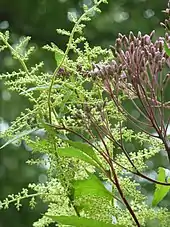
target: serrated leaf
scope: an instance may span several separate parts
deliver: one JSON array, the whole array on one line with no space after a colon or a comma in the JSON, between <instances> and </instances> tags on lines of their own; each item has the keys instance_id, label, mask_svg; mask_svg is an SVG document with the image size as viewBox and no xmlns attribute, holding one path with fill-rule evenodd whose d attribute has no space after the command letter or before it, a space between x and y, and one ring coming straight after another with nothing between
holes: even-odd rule
<instances>
[{"instance_id":1,"label":"serrated leaf","mask_svg":"<svg viewBox=\"0 0 170 227\"><path fill-rule=\"evenodd\" d=\"M156 185L156 189L154 193L152 204L152 206L156 206L160 201L162 201L165 196L166 196L170 189L170 186L166 186L158 184ZM166 183L165 178L166 180L166 176L165 169L161 167L160 167L158 171L158 175L157 179L158 181ZM170 179L168 179L168 183L170 183Z\"/></svg>"},{"instance_id":2,"label":"serrated leaf","mask_svg":"<svg viewBox=\"0 0 170 227\"><path fill-rule=\"evenodd\" d=\"M59 224L71 226L78 227L124 227L126 226L113 224L106 223L102 221L99 221L94 219L81 217L73 216L55 216L45 215L50 218L54 221L58 222Z\"/></svg>"},{"instance_id":3,"label":"serrated leaf","mask_svg":"<svg viewBox=\"0 0 170 227\"><path fill-rule=\"evenodd\" d=\"M70 140L65 141L70 144L72 147L80 149L82 152L86 154L94 160L99 164L100 164L100 163L97 156L94 151L92 147L85 143L72 141Z\"/></svg>"},{"instance_id":4,"label":"serrated leaf","mask_svg":"<svg viewBox=\"0 0 170 227\"><path fill-rule=\"evenodd\" d=\"M6 142L5 144L0 147L0 149L1 149L14 142L19 139L20 139L25 136L28 135L37 130L37 128L32 129L27 131L21 132L23 133L18 134L14 137Z\"/></svg>"},{"instance_id":5,"label":"serrated leaf","mask_svg":"<svg viewBox=\"0 0 170 227\"><path fill-rule=\"evenodd\" d=\"M62 61L64 56L64 52L58 48L57 47L55 54L55 58L57 65L57 66L61 64Z\"/></svg>"},{"instance_id":6,"label":"serrated leaf","mask_svg":"<svg viewBox=\"0 0 170 227\"><path fill-rule=\"evenodd\" d=\"M167 43L166 42L165 40L164 43L164 49L167 55L170 56L170 48L169 48Z\"/></svg>"},{"instance_id":7,"label":"serrated leaf","mask_svg":"<svg viewBox=\"0 0 170 227\"><path fill-rule=\"evenodd\" d=\"M92 165L97 167L98 169L99 167L92 158L91 158L85 154L80 150L76 148L72 147L67 147L65 148L58 148L57 151L59 156L64 157L70 157L77 158L86 162Z\"/></svg>"}]
</instances>

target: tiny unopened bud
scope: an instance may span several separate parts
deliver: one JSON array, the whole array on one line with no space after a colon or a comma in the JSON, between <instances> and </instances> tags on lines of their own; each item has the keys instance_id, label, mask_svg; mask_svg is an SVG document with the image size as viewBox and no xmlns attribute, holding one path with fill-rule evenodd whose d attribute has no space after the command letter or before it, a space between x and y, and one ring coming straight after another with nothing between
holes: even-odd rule
<instances>
[{"instance_id":1,"label":"tiny unopened bud","mask_svg":"<svg viewBox=\"0 0 170 227\"><path fill-rule=\"evenodd\" d=\"M155 33L155 30L154 30L150 33L149 37L150 35L150 39L152 39Z\"/></svg>"},{"instance_id":2,"label":"tiny unopened bud","mask_svg":"<svg viewBox=\"0 0 170 227\"><path fill-rule=\"evenodd\" d=\"M162 11L163 12L167 14L170 15L170 9L168 8Z\"/></svg>"},{"instance_id":3,"label":"tiny unopened bud","mask_svg":"<svg viewBox=\"0 0 170 227\"><path fill-rule=\"evenodd\" d=\"M169 73L167 74L166 75L163 81L163 85L165 86L169 80L170 78L170 74Z\"/></svg>"},{"instance_id":4,"label":"tiny unopened bud","mask_svg":"<svg viewBox=\"0 0 170 227\"><path fill-rule=\"evenodd\" d=\"M130 41L134 41L136 37L134 35L132 31L130 31L129 35L129 39Z\"/></svg>"},{"instance_id":5,"label":"tiny unopened bud","mask_svg":"<svg viewBox=\"0 0 170 227\"><path fill-rule=\"evenodd\" d=\"M164 57L161 58L162 64L165 64L166 62L166 58Z\"/></svg>"},{"instance_id":6,"label":"tiny unopened bud","mask_svg":"<svg viewBox=\"0 0 170 227\"><path fill-rule=\"evenodd\" d=\"M123 35L120 33L118 33L118 38L122 39Z\"/></svg>"},{"instance_id":7,"label":"tiny unopened bud","mask_svg":"<svg viewBox=\"0 0 170 227\"><path fill-rule=\"evenodd\" d=\"M124 35L122 39L123 44L124 42L124 44L126 48L129 44L129 41L127 37Z\"/></svg>"},{"instance_id":8,"label":"tiny unopened bud","mask_svg":"<svg viewBox=\"0 0 170 227\"><path fill-rule=\"evenodd\" d=\"M120 38L116 39L116 41L115 46L117 51L119 51L121 49L122 45L121 39Z\"/></svg>"},{"instance_id":9,"label":"tiny unopened bud","mask_svg":"<svg viewBox=\"0 0 170 227\"><path fill-rule=\"evenodd\" d=\"M165 40L168 41L169 39L169 35L166 31L165 36Z\"/></svg>"},{"instance_id":10,"label":"tiny unopened bud","mask_svg":"<svg viewBox=\"0 0 170 227\"><path fill-rule=\"evenodd\" d=\"M166 25L164 23L160 22L160 25L165 29L166 29Z\"/></svg>"},{"instance_id":11,"label":"tiny unopened bud","mask_svg":"<svg viewBox=\"0 0 170 227\"><path fill-rule=\"evenodd\" d=\"M165 25L168 30L170 30L169 21L170 20L165 19Z\"/></svg>"},{"instance_id":12,"label":"tiny unopened bud","mask_svg":"<svg viewBox=\"0 0 170 227\"><path fill-rule=\"evenodd\" d=\"M142 35L140 31L139 31L137 36L138 36L139 39L141 39Z\"/></svg>"},{"instance_id":13,"label":"tiny unopened bud","mask_svg":"<svg viewBox=\"0 0 170 227\"><path fill-rule=\"evenodd\" d=\"M144 37L145 41L145 45L146 45L150 44L151 40L151 37L149 35L145 35Z\"/></svg>"},{"instance_id":14,"label":"tiny unopened bud","mask_svg":"<svg viewBox=\"0 0 170 227\"><path fill-rule=\"evenodd\" d=\"M170 1L168 1L168 8L170 8Z\"/></svg>"},{"instance_id":15,"label":"tiny unopened bud","mask_svg":"<svg viewBox=\"0 0 170 227\"><path fill-rule=\"evenodd\" d=\"M118 54L114 46L110 45L110 48L112 52L114 57L116 58Z\"/></svg>"},{"instance_id":16,"label":"tiny unopened bud","mask_svg":"<svg viewBox=\"0 0 170 227\"><path fill-rule=\"evenodd\" d=\"M165 42L161 41L159 43L159 47L158 48L161 53L163 51L164 43Z\"/></svg>"}]
</instances>

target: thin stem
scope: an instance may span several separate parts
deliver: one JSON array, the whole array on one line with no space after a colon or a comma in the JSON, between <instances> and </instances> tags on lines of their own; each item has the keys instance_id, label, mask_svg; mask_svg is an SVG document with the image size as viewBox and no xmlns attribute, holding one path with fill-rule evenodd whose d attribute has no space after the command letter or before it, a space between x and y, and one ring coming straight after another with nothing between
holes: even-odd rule
<instances>
[{"instance_id":1,"label":"thin stem","mask_svg":"<svg viewBox=\"0 0 170 227\"><path fill-rule=\"evenodd\" d=\"M8 200L8 204L23 200L24 199L26 199L39 196L47 194L44 192L42 193L35 193L27 195L20 196L19 198L14 198L10 200ZM6 205L6 201L4 202L2 202L1 205L2 207Z\"/></svg>"},{"instance_id":2,"label":"thin stem","mask_svg":"<svg viewBox=\"0 0 170 227\"><path fill-rule=\"evenodd\" d=\"M52 136L52 140L54 141L53 146L54 144L54 150L56 151L55 154L57 158L57 162L58 166L57 164L58 168L62 169L61 170L61 172L63 179L64 179L61 183L66 191L66 193L70 203L74 210L77 216L80 217L80 214L76 206L75 205L71 195L67 191L68 186L66 182L67 182L67 180L64 174L61 165L60 167L59 158L57 151L56 143L55 143L53 135Z\"/></svg>"},{"instance_id":3,"label":"thin stem","mask_svg":"<svg viewBox=\"0 0 170 227\"><path fill-rule=\"evenodd\" d=\"M82 14L75 24L71 32L68 42L67 47L65 51L64 55L61 62L60 63L54 71L49 88L48 97L48 101L49 117L49 121L51 125L52 122L51 99L52 88L55 81L55 78L60 68L64 62L66 58L67 57L71 47L71 45L73 41L74 35L76 32L76 31L80 24L86 16L88 16L91 12L92 11L100 5L103 1L104 0L101 0L99 1L92 7L86 11L86 12Z\"/></svg>"},{"instance_id":4,"label":"thin stem","mask_svg":"<svg viewBox=\"0 0 170 227\"><path fill-rule=\"evenodd\" d=\"M29 73L29 71L25 63L22 59L22 57L20 57L16 51L8 42L3 36L4 35L1 35L1 39L10 50L11 52L18 60L27 74L27 75L31 75Z\"/></svg>"},{"instance_id":5,"label":"thin stem","mask_svg":"<svg viewBox=\"0 0 170 227\"><path fill-rule=\"evenodd\" d=\"M129 211L137 226L139 227L141 226L133 210L129 204L126 198L125 197L123 192L119 183L119 180L118 180L116 172L113 165L111 165L112 172L115 184L116 184L116 186L121 198L122 198L123 201Z\"/></svg>"},{"instance_id":6,"label":"thin stem","mask_svg":"<svg viewBox=\"0 0 170 227\"><path fill-rule=\"evenodd\" d=\"M134 165L133 163L133 165L136 171L136 172L133 171L129 169L124 166L123 166L119 163L118 163L110 157L111 161L120 167L128 172L129 172L140 177L145 179L149 181L157 184L166 186L170 186L170 183L162 182L158 181L148 177L147 176L143 174L139 171L137 169ZM64 127L60 127L46 123L48 125L58 130L65 130L74 134L78 136L90 145L99 152L100 156L101 154L105 160L107 160L107 155L106 152L104 157L102 154L104 153L100 151L97 147L84 137L80 134L71 129ZM114 142L116 141L112 139Z\"/></svg>"},{"instance_id":7,"label":"thin stem","mask_svg":"<svg viewBox=\"0 0 170 227\"><path fill-rule=\"evenodd\" d=\"M106 144L101 134L97 128L95 123L93 122L91 123L93 123L96 130L98 134L98 135L102 142L106 150L107 155L109 160L107 161L111 169L111 171L113 175L114 181L112 179L110 175L110 180L114 183L119 193L121 198L122 198L122 200L126 206L134 220L137 226L140 227L140 224L133 210L129 204L123 193L123 192L119 183L119 181L116 174L112 161L110 156L109 149L108 149Z\"/></svg>"},{"instance_id":8,"label":"thin stem","mask_svg":"<svg viewBox=\"0 0 170 227\"><path fill-rule=\"evenodd\" d=\"M125 116L131 121L134 123L135 122L139 123L148 127L151 127L151 125L145 123L138 120L127 112L119 102L118 99L114 98L117 96L118 97L118 94L116 94L116 96L114 95L113 90L110 85L109 80L107 80L108 88L109 89L108 92L109 93L111 98L120 112ZM146 130L142 129L140 126L139 127L137 123L136 125L137 127L144 131Z\"/></svg>"}]
</instances>

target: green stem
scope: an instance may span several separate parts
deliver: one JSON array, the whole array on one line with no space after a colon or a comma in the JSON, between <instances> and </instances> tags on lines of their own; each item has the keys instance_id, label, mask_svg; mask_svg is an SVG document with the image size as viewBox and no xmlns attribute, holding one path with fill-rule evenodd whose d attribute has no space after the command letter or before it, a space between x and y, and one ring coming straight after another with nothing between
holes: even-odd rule
<instances>
[{"instance_id":1,"label":"green stem","mask_svg":"<svg viewBox=\"0 0 170 227\"><path fill-rule=\"evenodd\" d=\"M52 124L52 115L51 98L52 88L54 84L55 80L55 76L57 75L58 71L59 70L61 66L64 62L70 50L71 45L73 41L74 35L78 27L82 21L84 17L85 17L92 11L100 5L103 1L104 0L101 0L94 5L94 6L89 9L83 14L80 17L75 24L71 32L68 42L67 47L66 49L62 60L55 70L53 74L49 88L48 97L48 101L49 117L49 123Z\"/></svg>"},{"instance_id":2,"label":"green stem","mask_svg":"<svg viewBox=\"0 0 170 227\"><path fill-rule=\"evenodd\" d=\"M29 75L29 71L25 63L16 51L8 42L3 36L4 35L1 35L1 39L4 43L10 50L12 54L16 57L22 66L24 70L27 74L28 75Z\"/></svg>"}]
</instances>

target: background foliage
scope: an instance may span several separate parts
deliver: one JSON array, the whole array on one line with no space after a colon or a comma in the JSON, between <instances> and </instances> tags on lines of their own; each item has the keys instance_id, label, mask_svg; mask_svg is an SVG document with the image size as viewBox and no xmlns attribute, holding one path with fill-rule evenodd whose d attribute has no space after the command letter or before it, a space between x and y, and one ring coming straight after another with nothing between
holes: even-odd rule
<instances>
[{"instance_id":1,"label":"background foliage","mask_svg":"<svg viewBox=\"0 0 170 227\"><path fill-rule=\"evenodd\" d=\"M28 35L32 37L32 42L36 48L36 54L32 60L33 63L38 59L42 59L47 62L49 69L55 68L55 61L41 50L40 52L39 47L52 41L56 43L61 49L64 49L66 41L62 36L57 35L56 28L60 28L71 29L71 25L68 12L74 12L81 15L81 7L83 3L91 5L91 0L78 1L74 0L70 1L66 0L53 0L49 1L45 0L17 0L14 5L8 0L0 0L0 30L9 29L12 33L13 42L23 36ZM110 44L113 44L118 33L128 34L131 29L135 34L139 30L143 33L150 33L153 29L157 30L157 36L163 34L163 31L159 25L159 21L163 21L164 15L161 11L166 8L167 0L158 1L148 0L116 0L110 0L108 5L102 5L103 12L91 21L85 30L85 33L91 45L100 45L103 47L109 47ZM0 200L12 193L17 193L21 188L26 187L29 182L42 182L46 180L45 171L42 167L38 168L26 165L25 161L32 155L23 142L20 147L14 144L3 149L0 153ZM26 101L14 93L9 93L1 82L0 85L0 131L3 131L19 114L27 105ZM24 205L19 214L14 207L6 211L0 211L0 227L20 226L30 226L34 220L41 216L41 212L45 209L44 205L40 205L33 212ZM17 67L16 62L4 51L0 56L0 72L9 71ZM148 196L153 189L151 185L147 184L143 189ZM155 168L159 164L163 163L164 158L155 161ZM149 163L153 169L153 163ZM163 203L168 203L165 199Z\"/></svg>"}]
</instances>

